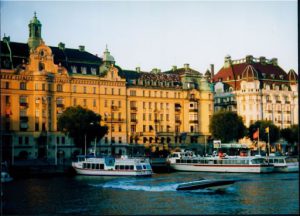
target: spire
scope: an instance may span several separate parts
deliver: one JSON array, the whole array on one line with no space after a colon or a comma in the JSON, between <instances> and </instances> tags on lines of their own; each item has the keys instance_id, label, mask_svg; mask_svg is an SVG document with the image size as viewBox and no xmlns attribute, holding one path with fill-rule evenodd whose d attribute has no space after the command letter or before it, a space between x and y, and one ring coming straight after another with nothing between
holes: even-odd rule
<instances>
[{"instance_id":1,"label":"spire","mask_svg":"<svg viewBox=\"0 0 300 216\"><path fill-rule=\"evenodd\" d=\"M30 22L28 26L29 28L29 34L28 45L32 51L34 49L42 42L41 33L41 26L42 28L41 22L37 19L36 12L34 12L34 16Z\"/></svg>"}]
</instances>

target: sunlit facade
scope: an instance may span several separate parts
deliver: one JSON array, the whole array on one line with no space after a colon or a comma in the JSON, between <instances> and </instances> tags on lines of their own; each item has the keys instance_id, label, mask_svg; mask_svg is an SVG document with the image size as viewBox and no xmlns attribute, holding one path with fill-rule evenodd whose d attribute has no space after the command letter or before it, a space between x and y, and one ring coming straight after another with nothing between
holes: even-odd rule
<instances>
[{"instance_id":1,"label":"sunlit facade","mask_svg":"<svg viewBox=\"0 0 300 216\"><path fill-rule=\"evenodd\" d=\"M186 63L182 69L174 67L169 71L162 72L157 69L147 72L142 72L139 67L134 70L125 70L116 65L114 59L106 48L101 58L86 51L84 46L79 46L79 49L66 48L64 43L59 43L57 47L48 46L42 39L42 26L35 14L29 25L29 36L28 43L11 42L9 37L5 36L1 42L1 132L4 155L9 160L13 158L25 158L29 159L40 158L69 158L80 151L69 137L62 133L57 131L57 120L66 107L80 105L94 111L102 116L101 124L109 126L109 132L97 145L99 151L112 154L110 146L114 145L115 154L126 154L126 146L134 144L144 146L152 150L173 149L179 146L199 146L206 143L210 135L209 130L209 120L213 113L213 93L210 84L199 72L192 69Z\"/></svg>"}]
</instances>

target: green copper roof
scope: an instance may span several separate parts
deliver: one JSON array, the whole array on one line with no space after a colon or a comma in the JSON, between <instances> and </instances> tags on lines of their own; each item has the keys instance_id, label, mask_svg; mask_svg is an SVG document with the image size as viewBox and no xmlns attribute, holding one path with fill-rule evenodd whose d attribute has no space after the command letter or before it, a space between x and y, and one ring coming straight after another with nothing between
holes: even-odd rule
<instances>
[{"instance_id":1,"label":"green copper roof","mask_svg":"<svg viewBox=\"0 0 300 216\"><path fill-rule=\"evenodd\" d=\"M32 20L31 19L30 24L36 24L41 25L41 22L37 19L36 12L34 12L34 16Z\"/></svg>"}]
</instances>

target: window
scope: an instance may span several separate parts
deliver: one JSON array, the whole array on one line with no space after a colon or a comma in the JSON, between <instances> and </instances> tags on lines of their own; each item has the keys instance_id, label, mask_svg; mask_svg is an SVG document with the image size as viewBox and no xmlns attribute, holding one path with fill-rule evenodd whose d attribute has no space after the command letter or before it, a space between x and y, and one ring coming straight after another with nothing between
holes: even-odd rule
<instances>
[{"instance_id":1,"label":"window","mask_svg":"<svg viewBox=\"0 0 300 216\"><path fill-rule=\"evenodd\" d=\"M83 106L87 106L87 100L85 99L83 99Z\"/></svg>"},{"instance_id":2,"label":"window","mask_svg":"<svg viewBox=\"0 0 300 216\"><path fill-rule=\"evenodd\" d=\"M87 72L86 67L81 67L81 70L82 74L86 74Z\"/></svg>"},{"instance_id":3,"label":"window","mask_svg":"<svg viewBox=\"0 0 300 216\"><path fill-rule=\"evenodd\" d=\"M115 143L115 137L111 137L111 143Z\"/></svg>"},{"instance_id":4,"label":"window","mask_svg":"<svg viewBox=\"0 0 300 216\"><path fill-rule=\"evenodd\" d=\"M113 124L111 127L111 132L115 132L115 128Z\"/></svg>"},{"instance_id":5,"label":"window","mask_svg":"<svg viewBox=\"0 0 300 216\"><path fill-rule=\"evenodd\" d=\"M39 122L37 120L35 123L35 131L39 131Z\"/></svg>"},{"instance_id":6,"label":"window","mask_svg":"<svg viewBox=\"0 0 300 216\"><path fill-rule=\"evenodd\" d=\"M26 82L21 82L20 85L20 89L22 90L26 90Z\"/></svg>"},{"instance_id":7,"label":"window","mask_svg":"<svg viewBox=\"0 0 300 216\"><path fill-rule=\"evenodd\" d=\"M63 90L63 88L61 84L57 84L57 92L62 92Z\"/></svg>"},{"instance_id":8,"label":"window","mask_svg":"<svg viewBox=\"0 0 300 216\"><path fill-rule=\"evenodd\" d=\"M107 107L108 105L108 103L106 99L104 102L104 107Z\"/></svg>"},{"instance_id":9,"label":"window","mask_svg":"<svg viewBox=\"0 0 300 216\"><path fill-rule=\"evenodd\" d=\"M93 99L93 107L96 107L96 99Z\"/></svg>"},{"instance_id":10,"label":"window","mask_svg":"<svg viewBox=\"0 0 300 216\"><path fill-rule=\"evenodd\" d=\"M61 143L64 144L65 144L65 137L63 137L65 136L61 137Z\"/></svg>"},{"instance_id":11,"label":"window","mask_svg":"<svg viewBox=\"0 0 300 216\"><path fill-rule=\"evenodd\" d=\"M121 95L121 89L118 89L118 94Z\"/></svg>"},{"instance_id":12,"label":"window","mask_svg":"<svg viewBox=\"0 0 300 216\"><path fill-rule=\"evenodd\" d=\"M39 63L39 71L43 71L45 68L45 67L44 63L40 62Z\"/></svg>"},{"instance_id":13,"label":"window","mask_svg":"<svg viewBox=\"0 0 300 216\"><path fill-rule=\"evenodd\" d=\"M27 136L25 136L25 144L28 145L29 143L29 137Z\"/></svg>"},{"instance_id":14,"label":"window","mask_svg":"<svg viewBox=\"0 0 300 216\"><path fill-rule=\"evenodd\" d=\"M38 90L38 83L35 83L35 90Z\"/></svg>"},{"instance_id":15,"label":"window","mask_svg":"<svg viewBox=\"0 0 300 216\"><path fill-rule=\"evenodd\" d=\"M104 89L104 93L106 96L107 92L107 88Z\"/></svg>"},{"instance_id":16,"label":"window","mask_svg":"<svg viewBox=\"0 0 300 216\"><path fill-rule=\"evenodd\" d=\"M75 97L73 100L73 106L76 106L77 102L77 99Z\"/></svg>"},{"instance_id":17,"label":"window","mask_svg":"<svg viewBox=\"0 0 300 216\"><path fill-rule=\"evenodd\" d=\"M120 133L122 131L122 127L123 126L119 125L118 130Z\"/></svg>"},{"instance_id":18,"label":"window","mask_svg":"<svg viewBox=\"0 0 300 216\"><path fill-rule=\"evenodd\" d=\"M91 73L94 75L96 75L96 68L91 68Z\"/></svg>"},{"instance_id":19,"label":"window","mask_svg":"<svg viewBox=\"0 0 300 216\"><path fill-rule=\"evenodd\" d=\"M146 121L146 115L147 114L143 113L143 121Z\"/></svg>"},{"instance_id":20,"label":"window","mask_svg":"<svg viewBox=\"0 0 300 216\"><path fill-rule=\"evenodd\" d=\"M96 87L93 87L93 94L96 94Z\"/></svg>"},{"instance_id":21,"label":"window","mask_svg":"<svg viewBox=\"0 0 300 216\"><path fill-rule=\"evenodd\" d=\"M112 95L114 95L114 88L112 88Z\"/></svg>"},{"instance_id":22,"label":"window","mask_svg":"<svg viewBox=\"0 0 300 216\"><path fill-rule=\"evenodd\" d=\"M143 132L146 132L146 125L143 125Z\"/></svg>"},{"instance_id":23,"label":"window","mask_svg":"<svg viewBox=\"0 0 300 216\"><path fill-rule=\"evenodd\" d=\"M166 114L166 120L169 121L169 114Z\"/></svg>"},{"instance_id":24,"label":"window","mask_svg":"<svg viewBox=\"0 0 300 216\"><path fill-rule=\"evenodd\" d=\"M19 145L22 145L23 143L23 141L22 136L19 136Z\"/></svg>"},{"instance_id":25,"label":"window","mask_svg":"<svg viewBox=\"0 0 300 216\"><path fill-rule=\"evenodd\" d=\"M118 107L121 108L121 101L118 101Z\"/></svg>"},{"instance_id":26,"label":"window","mask_svg":"<svg viewBox=\"0 0 300 216\"><path fill-rule=\"evenodd\" d=\"M85 85L83 88L83 93L87 93L87 90Z\"/></svg>"},{"instance_id":27,"label":"window","mask_svg":"<svg viewBox=\"0 0 300 216\"><path fill-rule=\"evenodd\" d=\"M130 96L136 96L136 91L134 90L130 90Z\"/></svg>"},{"instance_id":28,"label":"window","mask_svg":"<svg viewBox=\"0 0 300 216\"><path fill-rule=\"evenodd\" d=\"M72 73L77 73L77 67L75 66L71 66Z\"/></svg>"},{"instance_id":29,"label":"window","mask_svg":"<svg viewBox=\"0 0 300 216\"><path fill-rule=\"evenodd\" d=\"M9 89L9 82L5 82L5 88L8 89Z\"/></svg>"},{"instance_id":30,"label":"window","mask_svg":"<svg viewBox=\"0 0 300 216\"><path fill-rule=\"evenodd\" d=\"M45 83L43 83L42 86L42 90L45 91Z\"/></svg>"},{"instance_id":31,"label":"window","mask_svg":"<svg viewBox=\"0 0 300 216\"><path fill-rule=\"evenodd\" d=\"M169 97L169 93L167 91L166 93L166 97L168 98Z\"/></svg>"},{"instance_id":32,"label":"window","mask_svg":"<svg viewBox=\"0 0 300 216\"><path fill-rule=\"evenodd\" d=\"M152 121L152 116L150 112L149 115L149 121Z\"/></svg>"},{"instance_id":33,"label":"window","mask_svg":"<svg viewBox=\"0 0 300 216\"><path fill-rule=\"evenodd\" d=\"M166 103L166 109L169 109L169 103Z\"/></svg>"},{"instance_id":34,"label":"window","mask_svg":"<svg viewBox=\"0 0 300 216\"><path fill-rule=\"evenodd\" d=\"M122 137L119 137L119 143L122 143Z\"/></svg>"}]
</instances>

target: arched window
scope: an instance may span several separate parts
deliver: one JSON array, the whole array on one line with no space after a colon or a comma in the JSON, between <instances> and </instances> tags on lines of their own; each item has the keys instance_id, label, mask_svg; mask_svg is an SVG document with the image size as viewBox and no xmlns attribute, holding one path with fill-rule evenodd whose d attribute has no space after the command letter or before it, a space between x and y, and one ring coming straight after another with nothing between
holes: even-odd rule
<instances>
[{"instance_id":1,"label":"arched window","mask_svg":"<svg viewBox=\"0 0 300 216\"><path fill-rule=\"evenodd\" d=\"M43 71L45 68L45 67L44 63L40 62L39 63L39 71Z\"/></svg>"}]
</instances>

